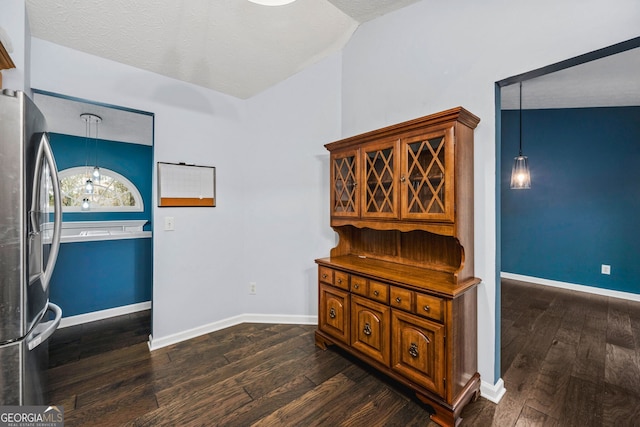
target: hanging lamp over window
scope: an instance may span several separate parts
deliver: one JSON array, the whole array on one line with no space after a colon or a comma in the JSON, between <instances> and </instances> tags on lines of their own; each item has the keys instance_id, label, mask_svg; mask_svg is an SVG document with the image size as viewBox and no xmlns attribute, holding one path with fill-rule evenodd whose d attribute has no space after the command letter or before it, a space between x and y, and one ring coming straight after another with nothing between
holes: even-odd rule
<instances>
[{"instance_id":1,"label":"hanging lamp over window","mask_svg":"<svg viewBox=\"0 0 640 427\"><path fill-rule=\"evenodd\" d=\"M523 156L522 147L522 82L520 82L519 89L519 155L514 158L514 164L512 170L510 186L511 189L531 189L531 179L527 156Z\"/></svg>"},{"instance_id":2,"label":"hanging lamp over window","mask_svg":"<svg viewBox=\"0 0 640 427\"><path fill-rule=\"evenodd\" d=\"M85 123L85 128L86 132L85 143L86 158L85 167L87 170L87 177L85 183L85 195L92 195L94 192L94 182L99 184L100 178L100 169L98 165L98 156L97 152L98 136L98 124L102 121L101 117L94 114L87 113L83 113L79 116ZM91 139L91 125L95 123L95 133L94 146L95 162L91 175L88 174L90 152L89 143ZM90 207L89 198L84 198L82 206L83 210L88 210Z\"/></svg>"}]
</instances>

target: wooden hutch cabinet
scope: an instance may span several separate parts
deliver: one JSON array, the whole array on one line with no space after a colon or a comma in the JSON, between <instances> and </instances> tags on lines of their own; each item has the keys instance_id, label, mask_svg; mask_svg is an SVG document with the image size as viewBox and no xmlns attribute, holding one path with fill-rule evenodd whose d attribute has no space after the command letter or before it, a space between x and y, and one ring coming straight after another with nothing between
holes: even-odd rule
<instances>
[{"instance_id":1,"label":"wooden hutch cabinet","mask_svg":"<svg viewBox=\"0 0 640 427\"><path fill-rule=\"evenodd\" d=\"M328 258L317 259L319 286L319 320L315 344L324 349L329 345L338 346L413 390L419 399L432 409L431 419L442 426L458 425L463 407L480 394L480 376L477 371L477 284L481 281L474 276L473 247L473 132L480 119L460 107L324 145L330 153L331 205L331 225L339 237L338 245L332 249Z\"/></svg>"}]
</instances>

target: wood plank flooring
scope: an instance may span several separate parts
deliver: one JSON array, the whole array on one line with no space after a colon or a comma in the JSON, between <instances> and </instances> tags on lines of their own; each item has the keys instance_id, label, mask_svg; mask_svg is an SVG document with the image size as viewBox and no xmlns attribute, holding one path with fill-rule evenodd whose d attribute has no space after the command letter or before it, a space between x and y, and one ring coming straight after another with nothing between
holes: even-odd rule
<instances>
[{"instance_id":1,"label":"wood plank flooring","mask_svg":"<svg viewBox=\"0 0 640 427\"><path fill-rule=\"evenodd\" d=\"M149 312L144 312L59 330L54 335L50 344L49 392L51 404L64 405L66 426L432 426L427 408L415 399L409 391L336 349L320 350L314 346L314 326L254 324L242 324L152 352L148 352ZM640 303L631 302L505 280L502 289L502 369L507 393L498 406L482 398L466 407L462 414L464 426L640 426Z\"/></svg>"}]
</instances>

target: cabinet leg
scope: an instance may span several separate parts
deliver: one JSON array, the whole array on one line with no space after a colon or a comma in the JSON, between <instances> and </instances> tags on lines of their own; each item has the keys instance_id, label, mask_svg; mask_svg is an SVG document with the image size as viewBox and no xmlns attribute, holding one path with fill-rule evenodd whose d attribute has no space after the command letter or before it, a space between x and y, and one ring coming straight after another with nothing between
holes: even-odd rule
<instances>
[{"instance_id":1,"label":"cabinet leg","mask_svg":"<svg viewBox=\"0 0 640 427\"><path fill-rule=\"evenodd\" d=\"M323 350L326 350L327 348L327 344L325 340L316 333L315 336L315 345L319 348Z\"/></svg>"},{"instance_id":2,"label":"cabinet leg","mask_svg":"<svg viewBox=\"0 0 640 427\"><path fill-rule=\"evenodd\" d=\"M431 408L433 412L430 416L431 420L440 426L445 427L454 427L458 425L462 420L461 418L456 419L454 412L450 409L441 406L436 402L429 398L420 394L421 393L416 393L416 397Z\"/></svg>"},{"instance_id":3,"label":"cabinet leg","mask_svg":"<svg viewBox=\"0 0 640 427\"><path fill-rule=\"evenodd\" d=\"M477 400L480 395L480 389L481 383L479 374L475 373L466 385L460 396L453 406L444 405L418 393L416 395L418 399L431 407L434 412L430 416L431 420L443 427L454 427L459 425L462 420L460 414L466 405L471 401Z\"/></svg>"}]
</instances>

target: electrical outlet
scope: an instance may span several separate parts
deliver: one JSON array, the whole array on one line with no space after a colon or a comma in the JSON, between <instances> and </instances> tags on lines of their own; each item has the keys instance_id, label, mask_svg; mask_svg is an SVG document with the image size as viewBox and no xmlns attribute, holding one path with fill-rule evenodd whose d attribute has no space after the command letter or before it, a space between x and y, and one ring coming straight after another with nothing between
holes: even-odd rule
<instances>
[{"instance_id":1,"label":"electrical outlet","mask_svg":"<svg viewBox=\"0 0 640 427\"><path fill-rule=\"evenodd\" d=\"M608 275L612 274L611 273L611 266L609 265L602 264L601 267L601 274Z\"/></svg>"},{"instance_id":2,"label":"electrical outlet","mask_svg":"<svg viewBox=\"0 0 640 427\"><path fill-rule=\"evenodd\" d=\"M256 293L256 282L250 282L249 285L249 294L251 295L255 295Z\"/></svg>"},{"instance_id":3,"label":"electrical outlet","mask_svg":"<svg viewBox=\"0 0 640 427\"><path fill-rule=\"evenodd\" d=\"M173 231L175 230L174 226L174 217L165 217L164 220L164 230L167 231Z\"/></svg>"}]
</instances>

